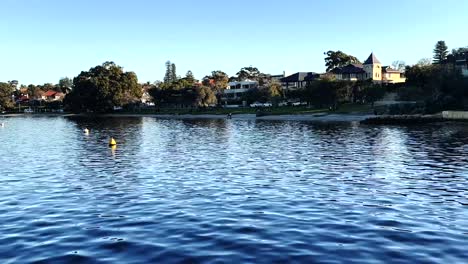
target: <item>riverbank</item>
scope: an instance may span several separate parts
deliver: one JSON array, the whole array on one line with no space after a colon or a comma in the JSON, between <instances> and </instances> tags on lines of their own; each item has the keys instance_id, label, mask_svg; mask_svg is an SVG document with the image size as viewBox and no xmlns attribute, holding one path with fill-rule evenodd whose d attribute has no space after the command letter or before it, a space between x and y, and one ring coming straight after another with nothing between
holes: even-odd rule
<instances>
[{"instance_id":1,"label":"riverbank","mask_svg":"<svg viewBox=\"0 0 468 264\"><path fill-rule=\"evenodd\" d=\"M434 123L448 121L452 121L451 119L445 118L439 114L434 115L386 115L369 117L361 121L362 124L383 125L404 125L423 124Z\"/></svg>"},{"instance_id":2,"label":"riverbank","mask_svg":"<svg viewBox=\"0 0 468 264\"><path fill-rule=\"evenodd\" d=\"M109 117L151 117L163 119L221 119L244 120L260 120L283 121L310 121L333 122L359 122L365 120L373 115L349 114L340 114L318 113L315 114L301 114L279 115L272 115L258 116L254 114L233 114L230 118L226 115L205 114L189 115L191 114L179 115L167 115L153 114L149 115L131 114L106 114L100 116Z\"/></svg>"},{"instance_id":3,"label":"riverbank","mask_svg":"<svg viewBox=\"0 0 468 264\"><path fill-rule=\"evenodd\" d=\"M360 122L364 124L383 125L404 125L423 124L445 122L468 122L468 112L464 111L444 111L438 114L428 115L392 115L372 116L365 119Z\"/></svg>"},{"instance_id":4,"label":"riverbank","mask_svg":"<svg viewBox=\"0 0 468 264\"><path fill-rule=\"evenodd\" d=\"M184 120L193 119L221 119L244 120L259 120L282 121L308 121L331 122L359 122L364 120L373 116L374 115L360 114L333 114L325 112L319 112L321 113L307 114L297 114L275 115L270 115L258 116L255 114L233 114L229 119L229 115L213 114L152 114L130 113L95 114L68 114L64 113L60 114L12 114L0 115L3 117L88 117L109 118L128 117L126 118L149 117L163 119L186 119Z\"/></svg>"},{"instance_id":5,"label":"riverbank","mask_svg":"<svg viewBox=\"0 0 468 264\"><path fill-rule=\"evenodd\" d=\"M6 114L0 115L0 117L84 117L107 118L116 118L121 117L132 118L149 117L161 119L182 119L180 120L210 119L254 120L287 121L305 121L328 122L358 122L362 124L375 125L403 125L424 124L442 122L468 122L468 118L465 118L463 112L445 112L433 115L375 115L367 113L361 113L357 112L351 113L344 113L324 111L322 112L300 114L272 114L260 115L251 113L231 114L233 115L221 114L161 114L139 113L121 113L99 114L93 114L47 113L25 114L21 113L13 114Z\"/></svg>"}]
</instances>

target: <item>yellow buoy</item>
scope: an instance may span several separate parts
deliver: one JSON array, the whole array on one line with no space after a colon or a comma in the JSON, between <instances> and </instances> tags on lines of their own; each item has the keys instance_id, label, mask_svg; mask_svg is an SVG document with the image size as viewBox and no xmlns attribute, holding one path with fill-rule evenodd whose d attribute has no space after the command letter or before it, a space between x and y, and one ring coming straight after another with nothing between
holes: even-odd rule
<instances>
[{"instance_id":1,"label":"yellow buoy","mask_svg":"<svg viewBox=\"0 0 468 264\"><path fill-rule=\"evenodd\" d=\"M84 131L85 134L89 134L89 129L85 128Z\"/></svg>"},{"instance_id":2,"label":"yellow buoy","mask_svg":"<svg viewBox=\"0 0 468 264\"><path fill-rule=\"evenodd\" d=\"M109 142L109 146L116 146L117 144L117 143L114 138L111 138Z\"/></svg>"}]
</instances>

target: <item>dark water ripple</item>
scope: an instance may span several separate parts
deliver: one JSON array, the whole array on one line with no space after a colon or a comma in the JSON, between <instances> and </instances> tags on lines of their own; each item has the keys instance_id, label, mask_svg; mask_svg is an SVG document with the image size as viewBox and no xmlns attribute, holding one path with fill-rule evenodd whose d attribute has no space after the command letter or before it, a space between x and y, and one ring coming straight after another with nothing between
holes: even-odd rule
<instances>
[{"instance_id":1,"label":"dark water ripple","mask_svg":"<svg viewBox=\"0 0 468 264\"><path fill-rule=\"evenodd\" d=\"M467 183L468 126L452 125L416 127L370 127L353 124L320 124L293 122L274 122L227 120L159 120L148 118L118 118L103 120L52 118L12 118L5 120L6 126L0 130L0 263L313 263L465 263L468 259L468 187ZM110 136L116 137L120 145L114 151L108 148L107 141ZM92 130L88 137L81 132L85 126Z\"/></svg>"}]
</instances>

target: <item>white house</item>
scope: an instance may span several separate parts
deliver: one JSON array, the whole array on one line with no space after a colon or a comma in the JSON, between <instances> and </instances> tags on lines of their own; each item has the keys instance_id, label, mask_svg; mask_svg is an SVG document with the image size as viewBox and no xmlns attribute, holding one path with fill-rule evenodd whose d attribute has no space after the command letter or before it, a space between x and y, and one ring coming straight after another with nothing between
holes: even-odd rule
<instances>
[{"instance_id":1,"label":"white house","mask_svg":"<svg viewBox=\"0 0 468 264\"><path fill-rule=\"evenodd\" d=\"M463 76L468 77L468 52L463 55L465 56L461 56L457 59L455 64L457 68L459 68Z\"/></svg>"},{"instance_id":2,"label":"white house","mask_svg":"<svg viewBox=\"0 0 468 264\"><path fill-rule=\"evenodd\" d=\"M228 83L228 87L224 90L222 95L221 100L225 102L232 101L240 101L245 93L249 90L253 88L257 88L258 86L258 81L246 80L244 81L232 82Z\"/></svg>"}]
</instances>

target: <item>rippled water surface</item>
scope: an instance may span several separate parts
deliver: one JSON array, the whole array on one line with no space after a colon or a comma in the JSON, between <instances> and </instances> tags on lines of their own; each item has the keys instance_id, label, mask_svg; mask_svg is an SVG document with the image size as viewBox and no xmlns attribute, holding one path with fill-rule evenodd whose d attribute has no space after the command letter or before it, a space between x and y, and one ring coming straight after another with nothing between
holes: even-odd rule
<instances>
[{"instance_id":1,"label":"rippled water surface","mask_svg":"<svg viewBox=\"0 0 468 264\"><path fill-rule=\"evenodd\" d=\"M0 129L0 263L247 263L468 263L468 125L437 125L414 127L374 127L348 123L338 124L236 120L161 120L149 118L72 119L68 118L10 118L0 120L6 126ZM106 145L111 135L117 139L118 146L114 151ZM81 132L86 126L92 131L88 136Z\"/></svg>"}]
</instances>

